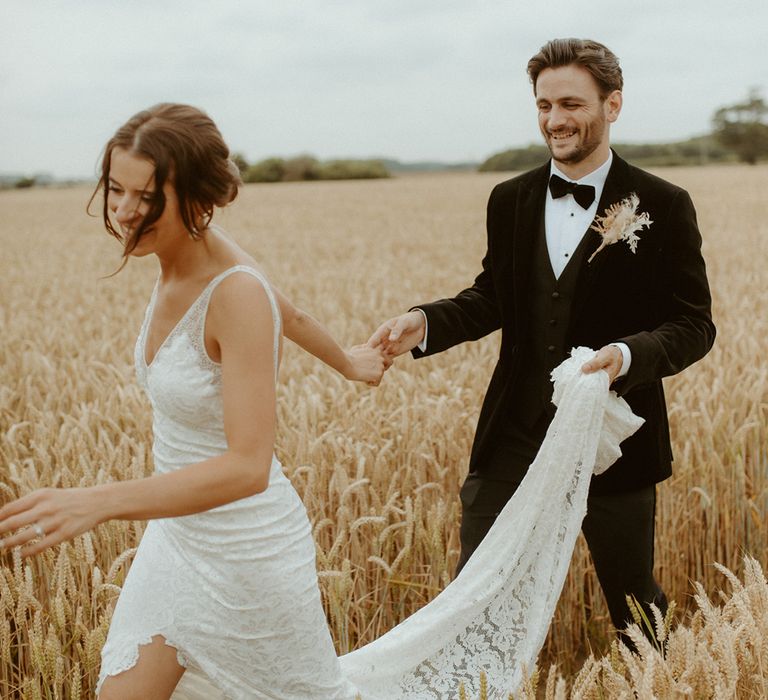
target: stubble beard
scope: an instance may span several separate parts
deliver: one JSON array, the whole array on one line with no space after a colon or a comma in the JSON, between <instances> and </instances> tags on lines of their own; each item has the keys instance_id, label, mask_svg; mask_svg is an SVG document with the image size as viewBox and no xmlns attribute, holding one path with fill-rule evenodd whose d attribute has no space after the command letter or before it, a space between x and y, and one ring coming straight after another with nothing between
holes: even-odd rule
<instances>
[{"instance_id":1,"label":"stubble beard","mask_svg":"<svg viewBox=\"0 0 768 700\"><path fill-rule=\"evenodd\" d=\"M563 153L557 154L551 146L551 137L547 139L547 145L554 161L566 164L577 164L588 158L591 154L595 152L600 145L601 141L593 140L585 141L577 144L570 150Z\"/></svg>"},{"instance_id":2,"label":"stubble beard","mask_svg":"<svg viewBox=\"0 0 768 700\"><path fill-rule=\"evenodd\" d=\"M571 149L558 155L553 147L553 137L549 132L544 133L545 142L554 162L571 165L580 163L593 154L602 145L606 119L601 115L588 124L585 128L578 128L575 133L579 140Z\"/></svg>"}]
</instances>

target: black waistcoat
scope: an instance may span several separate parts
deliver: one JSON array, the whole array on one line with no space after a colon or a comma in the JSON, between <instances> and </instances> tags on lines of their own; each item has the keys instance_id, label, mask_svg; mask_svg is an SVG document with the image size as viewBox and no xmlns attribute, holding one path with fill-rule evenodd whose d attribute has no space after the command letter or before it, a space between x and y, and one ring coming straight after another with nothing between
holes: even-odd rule
<instances>
[{"instance_id":1,"label":"black waistcoat","mask_svg":"<svg viewBox=\"0 0 768 700\"><path fill-rule=\"evenodd\" d=\"M584 264L586 251L585 236L577 247L559 278L555 278L549 256L543 224L536 239L531 260L532 269L529 279L529 322L526 336L520 341L520 389L515 398L510 422L528 429L546 414L551 418L556 408L551 404L552 388L550 372L567 357L571 349L568 343L568 331L571 318L572 303L580 269Z\"/></svg>"}]
</instances>

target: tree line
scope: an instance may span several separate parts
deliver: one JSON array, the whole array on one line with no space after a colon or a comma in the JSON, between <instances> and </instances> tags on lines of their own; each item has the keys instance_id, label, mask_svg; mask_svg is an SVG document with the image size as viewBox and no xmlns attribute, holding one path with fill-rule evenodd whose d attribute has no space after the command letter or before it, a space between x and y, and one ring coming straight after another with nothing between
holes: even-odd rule
<instances>
[{"instance_id":1,"label":"tree line","mask_svg":"<svg viewBox=\"0 0 768 700\"><path fill-rule=\"evenodd\" d=\"M339 160L321 161L310 155L302 155L291 158L272 157L251 164L240 154L234 154L233 159L240 171L243 181L247 183L266 183L319 180L368 179L390 177L390 172L381 160Z\"/></svg>"}]
</instances>

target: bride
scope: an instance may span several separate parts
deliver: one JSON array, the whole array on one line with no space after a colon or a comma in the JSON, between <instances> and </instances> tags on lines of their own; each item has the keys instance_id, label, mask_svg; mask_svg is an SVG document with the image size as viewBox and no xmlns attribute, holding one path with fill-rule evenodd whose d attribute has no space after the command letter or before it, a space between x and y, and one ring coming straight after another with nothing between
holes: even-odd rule
<instances>
[{"instance_id":1,"label":"bride","mask_svg":"<svg viewBox=\"0 0 768 700\"><path fill-rule=\"evenodd\" d=\"M354 692L343 680L322 609L315 571L315 552L306 512L273 453L275 434L275 380L280 354L281 322L287 336L351 379L378 383L385 365L379 352L365 346L344 352L314 320L277 295L250 257L211 224L214 207L227 205L238 194L239 176L217 127L203 112L185 105L162 104L133 116L106 145L99 188L103 188L105 228L123 243L125 256L156 255L161 268L135 348L136 373L152 404L155 474L147 478L74 489L42 489L26 496L0 510L0 534L20 530L3 542L6 547L23 545L27 557L112 519L150 520L115 609L104 651L97 692L100 698L168 698L188 664L198 666L231 697L320 698L354 698Z\"/></svg>"},{"instance_id":2,"label":"bride","mask_svg":"<svg viewBox=\"0 0 768 700\"><path fill-rule=\"evenodd\" d=\"M488 673L491 697L516 690L525 667L533 665L551 618L585 509L586 494L593 469L605 469L618 455L618 443L640 425L623 402L608 393L607 374L581 375L585 348L559 368L554 397L561 406L527 478L465 568L435 601L378 640L338 660L321 605L310 526L304 507L274 455L276 378L283 334L350 379L378 384L387 362L378 350L362 345L345 352L314 319L297 309L271 286L253 260L211 223L214 208L228 205L236 196L240 178L218 129L202 111L185 105L161 104L133 116L107 143L98 190L103 189L105 227L124 245L124 257L156 255L161 267L135 347L135 371L152 404L155 472L151 477L84 488L38 490L0 508L2 547L21 546L28 557L112 519L149 521L117 603L104 649L97 690L100 700L169 698L188 667L205 686L204 698L218 691L228 698L298 700L415 700L452 697L461 683L475 693L481 672Z\"/></svg>"}]
</instances>

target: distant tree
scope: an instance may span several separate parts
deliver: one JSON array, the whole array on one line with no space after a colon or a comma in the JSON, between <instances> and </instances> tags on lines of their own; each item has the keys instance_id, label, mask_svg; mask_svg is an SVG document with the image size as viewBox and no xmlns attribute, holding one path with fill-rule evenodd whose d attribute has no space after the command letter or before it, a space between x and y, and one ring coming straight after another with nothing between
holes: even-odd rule
<instances>
[{"instance_id":1,"label":"distant tree","mask_svg":"<svg viewBox=\"0 0 768 700\"><path fill-rule=\"evenodd\" d=\"M257 182L280 182L283 178L285 171L285 161L281 158L269 158L254 164L248 167L243 175L243 180L248 183Z\"/></svg>"},{"instance_id":2,"label":"distant tree","mask_svg":"<svg viewBox=\"0 0 768 700\"><path fill-rule=\"evenodd\" d=\"M307 181L318 180L332 180L382 178L390 177L390 173L381 160L338 160L321 162L311 155L301 155L289 159L277 158L269 158L249 166L243 174L243 181L249 183L263 183Z\"/></svg>"},{"instance_id":3,"label":"distant tree","mask_svg":"<svg viewBox=\"0 0 768 700\"><path fill-rule=\"evenodd\" d=\"M491 171L513 171L526 170L537 166L545 162L549 156L549 152L545 145L532 145L527 147L510 149L493 155L480 165L478 170L482 172Z\"/></svg>"},{"instance_id":4,"label":"distant tree","mask_svg":"<svg viewBox=\"0 0 768 700\"><path fill-rule=\"evenodd\" d=\"M319 176L318 170L319 166L318 160L310 155L300 155L293 158L287 159L284 163L283 181L297 181L316 180Z\"/></svg>"},{"instance_id":5,"label":"distant tree","mask_svg":"<svg viewBox=\"0 0 768 700\"><path fill-rule=\"evenodd\" d=\"M249 165L245 157L241 153L237 152L231 155L231 159L237 166L242 177L247 170Z\"/></svg>"},{"instance_id":6,"label":"distant tree","mask_svg":"<svg viewBox=\"0 0 768 700\"><path fill-rule=\"evenodd\" d=\"M332 160L324 163L320 165L318 173L319 179L328 180L361 179L369 179L386 178L390 177L390 173L381 160Z\"/></svg>"},{"instance_id":7,"label":"distant tree","mask_svg":"<svg viewBox=\"0 0 768 700\"><path fill-rule=\"evenodd\" d=\"M298 181L385 178L390 177L390 173L380 160L340 160L321 162L309 155L301 155L289 159L271 158L259 162L249 166L243 175L243 180L248 183L261 182L293 182Z\"/></svg>"},{"instance_id":8,"label":"distant tree","mask_svg":"<svg viewBox=\"0 0 768 700\"><path fill-rule=\"evenodd\" d=\"M33 187L36 183L36 177L23 177L14 182L14 187L18 189L29 188Z\"/></svg>"},{"instance_id":9,"label":"distant tree","mask_svg":"<svg viewBox=\"0 0 768 700\"><path fill-rule=\"evenodd\" d=\"M759 158L768 156L768 106L757 89L752 89L745 102L722 107L716 111L713 120L715 129L714 134L723 145L736 153L741 161L752 164L756 163Z\"/></svg>"}]
</instances>

